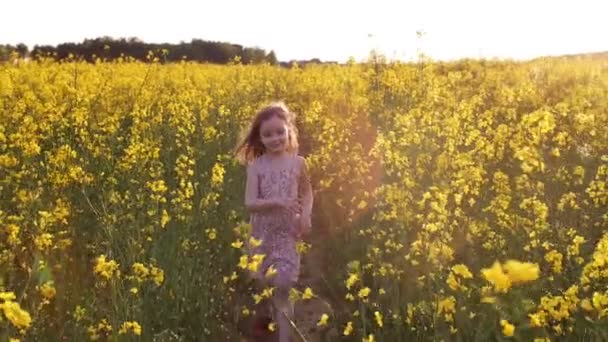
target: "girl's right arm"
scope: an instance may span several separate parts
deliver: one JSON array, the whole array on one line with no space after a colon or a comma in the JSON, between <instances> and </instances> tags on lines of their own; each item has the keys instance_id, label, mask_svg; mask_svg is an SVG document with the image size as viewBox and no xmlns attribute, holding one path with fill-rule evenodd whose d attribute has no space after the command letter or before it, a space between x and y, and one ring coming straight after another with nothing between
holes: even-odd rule
<instances>
[{"instance_id":1,"label":"girl's right arm","mask_svg":"<svg viewBox=\"0 0 608 342\"><path fill-rule=\"evenodd\" d=\"M279 207L281 204L277 200L269 199L262 199L258 198L258 187L259 189L258 181L257 172L253 163L252 163L247 166L247 179L246 184L245 203L245 207L247 211L251 212L262 211L271 209Z\"/></svg>"}]
</instances>

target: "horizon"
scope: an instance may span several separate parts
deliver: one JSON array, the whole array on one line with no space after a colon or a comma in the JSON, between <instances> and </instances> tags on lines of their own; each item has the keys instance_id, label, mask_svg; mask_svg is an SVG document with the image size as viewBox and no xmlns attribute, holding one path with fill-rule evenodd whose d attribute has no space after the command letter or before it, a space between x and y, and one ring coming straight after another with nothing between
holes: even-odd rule
<instances>
[{"instance_id":1,"label":"horizon","mask_svg":"<svg viewBox=\"0 0 608 342\"><path fill-rule=\"evenodd\" d=\"M136 39L145 44L156 44L161 45L166 44L173 45L186 44L190 43L194 40L200 40L210 42L240 45L244 48L263 48L258 46L247 46L233 42L225 41L209 40L202 38L192 38L189 40L181 40L177 42L151 42L145 41L137 37L120 37L101 36L97 37L86 37L80 41L67 41L54 44L35 44L29 45L25 44L28 48L30 54L36 46L51 46L56 47L61 44L82 44L86 40L104 39L107 38L115 40L127 39ZM608 53L608 49L604 50L600 50L564 53L532 56L521 58L493 56L465 56L446 59L436 59L439 61L454 61L466 59L479 60L503 60L524 61L539 58L562 57L602 53ZM282 60L278 58L278 63L286 63L294 61L309 61L316 59L323 63L337 63L342 64L347 62L347 60L338 61L332 60L327 60L317 57L313 57L306 59L298 59ZM264 49L268 54L272 51L276 53L275 49ZM378 53L374 50L370 50L367 55L370 57L372 53ZM391 60L390 56L379 53L380 56L386 57ZM413 58L409 60L399 59L405 62L412 62ZM358 62L365 61L364 56L360 59L357 59ZM430 57L423 52L425 51L420 51L426 57ZM22 42L11 44L12 45L23 44ZM6 43L0 42L1 45ZM432 58L431 60L436 60Z\"/></svg>"},{"instance_id":2,"label":"horizon","mask_svg":"<svg viewBox=\"0 0 608 342\"><path fill-rule=\"evenodd\" d=\"M435 60L452 60L465 58L484 59L530 59L540 57L590 53L608 51L608 42L602 37L608 30L608 22L602 19L603 5L590 0L537 1L533 3L517 0L507 3L470 0L455 2L436 0L410 4L389 0L363 1L343 7L339 2L323 3L319 0L310 1L304 6L298 3L273 0L264 1L264 6L237 0L214 3L198 3L191 0L179 0L166 7L161 2L131 2L107 1L103 7L95 8L74 0L62 0L52 3L36 0L5 3L5 13L13 13L0 23L0 44L26 44L30 50L36 45L57 45L63 43L80 43L85 40L107 36L115 39L136 37L146 43L187 43L194 39L222 42L274 51L279 61L320 59L329 62L344 62L352 57L358 61L366 59L373 50L393 60L414 60L421 53ZM23 18L27 15L36 25L24 25ZM299 6L297 15L290 4Z\"/></svg>"}]
</instances>

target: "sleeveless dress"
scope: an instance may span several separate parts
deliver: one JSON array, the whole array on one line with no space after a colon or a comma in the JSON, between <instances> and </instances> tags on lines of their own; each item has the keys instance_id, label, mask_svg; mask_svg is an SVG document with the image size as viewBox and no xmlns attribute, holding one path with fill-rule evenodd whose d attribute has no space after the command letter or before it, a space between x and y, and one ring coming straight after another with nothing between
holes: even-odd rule
<instances>
[{"instance_id":1,"label":"sleeveless dress","mask_svg":"<svg viewBox=\"0 0 608 342\"><path fill-rule=\"evenodd\" d=\"M254 212L250 215L251 231L251 236L262 241L261 246L250 246L250 255L263 254L264 258L257 272L253 273L253 278L266 279L276 286L293 285L298 279L300 267L300 256L296 248L297 239L294 235L299 227L298 216L288 210L280 208L275 208L270 210ZM297 199L299 194L299 185L302 181L302 158L291 154L284 165L278 168L271 168L268 160L264 154L254 161L258 180L258 198L265 199ZM265 276L268 269L271 265L277 271L274 276L267 278Z\"/></svg>"}]
</instances>

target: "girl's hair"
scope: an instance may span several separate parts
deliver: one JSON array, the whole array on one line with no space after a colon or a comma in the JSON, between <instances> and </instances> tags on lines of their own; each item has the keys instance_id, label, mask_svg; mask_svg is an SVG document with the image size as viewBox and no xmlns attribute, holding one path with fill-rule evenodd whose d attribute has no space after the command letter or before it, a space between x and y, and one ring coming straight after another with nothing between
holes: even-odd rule
<instances>
[{"instance_id":1,"label":"girl's hair","mask_svg":"<svg viewBox=\"0 0 608 342\"><path fill-rule=\"evenodd\" d=\"M260 130L262 123L274 117L284 120L288 128L288 133L287 152L296 154L298 149L297 129L295 125L295 114L289 110L287 106L282 102L274 102L258 111L252 121L250 126L241 142L236 149L235 153L238 160L243 163L251 162L266 152L266 149L261 141Z\"/></svg>"}]
</instances>

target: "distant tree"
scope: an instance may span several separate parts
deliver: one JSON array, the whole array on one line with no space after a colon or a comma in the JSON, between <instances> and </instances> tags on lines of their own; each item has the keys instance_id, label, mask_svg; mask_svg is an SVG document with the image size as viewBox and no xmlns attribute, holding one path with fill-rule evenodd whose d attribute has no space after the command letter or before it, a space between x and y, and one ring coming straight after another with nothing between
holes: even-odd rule
<instances>
[{"instance_id":1,"label":"distant tree","mask_svg":"<svg viewBox=\"0 0 608 342\"><path fill-rule=\"evenodd\" d=\"M193 61L226 64L238 57L246 64L269 63L273 65L279 64L274 51L267 52L263 49L256 47L244 47L240 45L225 42L207 41L199 39L193 39L188 43L182 41L178 44L171 44L167 43L161 44L146 43L136 37L115 39L111 37L105 36L92 39L86 39L80 43L63 43L56 46L35 46L32 52L33 57L50 54L58 59L64 59L71 55L75 57L80 57L87 61L92 62L97 58L113 60L123 56L129 56L142 61L146 61L150 51L161 58L161 62L173 62L185 59Z\"/></svg>"},{"instance_id":2,"label":"distant tree","mask_svg":"<svg viewBox=\"0 0 608 342\"><path fill-rule=\"evenodd\" d=\"M7 61L10 57L11 49L10 45L0 45L0 61Z\"/></svg>"},{"instance_id":3,"label":"distant tree","mask_svg":"<svg viewBox=\"0 0 608 342\"><path fill-rule=\"evenodd\" d=\"M20 58L24 58L27 57L29 48L25 45L26 44L20 43L15 46L8 44L0 44L0 61L8 61L11 57L12 54L16 53Z\"/></svg>"},{"instance_id":4,"label":"distant tree","mask_svg":"<svg viewBox=\"0 0 608 342\"><path fill-rule=\"evenodd\" d=\"M278 61L275 54L274 50L271 50L266 56L266 61L272 65L277 65L278 63Z\"/></svg>"},{"instance_id":5,"label":"distant tree","mask_svg":"<svg viewBox=\"0 0 608 342\"><path fill-rule=\"evenodd\" d=\"M26 44L20 43L16 45L16 50L22 58L28 57L29 49Z\"/></svg>"},{"instance_id":6,"label":"distant tree","mask_svg":"<svg viewBox=\"0 0 608 342\"><path fill-rule=\"evenodd\" d=\"M52 46L48 45L40 45L42 46L35 45L32 51L31 55L36 58L51 55L56 52L56 48Z\"/></svg>"}]
</instances>

